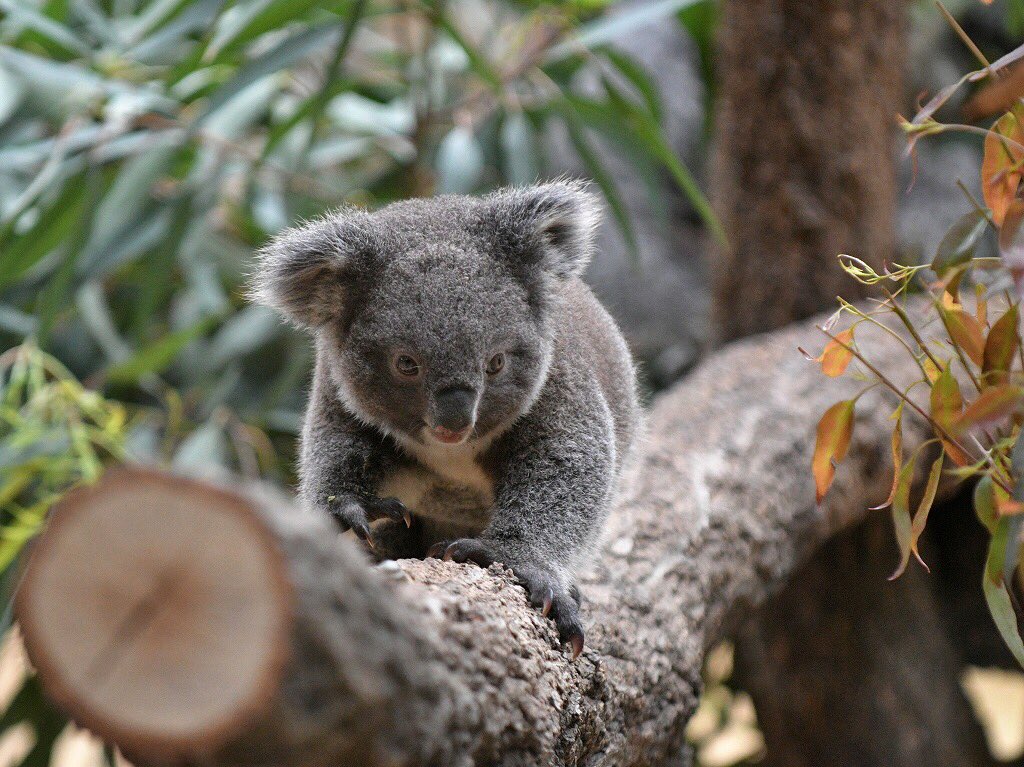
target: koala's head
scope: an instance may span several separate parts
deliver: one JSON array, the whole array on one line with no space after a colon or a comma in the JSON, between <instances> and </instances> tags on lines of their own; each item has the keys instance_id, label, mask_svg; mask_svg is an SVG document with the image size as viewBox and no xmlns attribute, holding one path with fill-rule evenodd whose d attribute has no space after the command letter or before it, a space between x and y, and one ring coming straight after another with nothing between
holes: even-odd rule
<instances>
[{"instance_id":1,"label":"koala's head","mask_svg":"<svg viewBox=\"0 0 1024 767\"><path fill-rule=\"evenodd\" d=\"M532 406L546 378L553 345L553 308L566 281L581 273L588 260L599 209L592 195L578 182L557 182L528 188L503 190L482 198L448 196L396 203L375 212L345 210L280 234L261 251L253 291L256 299L283 312L291 321L314 332L319 356L342 400L357 416L402 440L433 444L457 444L502 430Z\"/></svg>"}]
</instances>

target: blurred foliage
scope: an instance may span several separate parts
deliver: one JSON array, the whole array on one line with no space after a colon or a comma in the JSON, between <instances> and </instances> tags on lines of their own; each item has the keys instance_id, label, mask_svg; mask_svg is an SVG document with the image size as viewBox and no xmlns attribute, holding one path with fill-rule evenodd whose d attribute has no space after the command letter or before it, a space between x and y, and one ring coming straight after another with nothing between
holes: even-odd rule
<instances>
[{"instance_id":1,"label":"blurred foliage","mask_svg":"<svg viewBox=\"0 0 1024 767\"><path fill-rule=\"evenodd\" d=\"M16 563L18 554L43 525L50 507L73 485L97 480L107 463L125 460L128 422L125 407L83 387L59 361L39 349L31 340L0 354L0 598L0 636L6 635L12 621L12 601L20 573ZM0 718L0 735L23 721L31 724L35 740L20 764L27 765L48 765L50 750L67 723L45 700L34 676L27 678L17 696Z\"/></svg>"},{"instance_id":2,"label":"blurred foliage","mask_svg":"<svg viewBox=\"0 0 1024 767\"><path fill-rule=\"evenodd\" d=\"M891 391L899 400L891 416L893 479L888 497L877 509L890 508L900 557L890 580L901 576L913 559L928 568L918 548L944 471L961 480L975 480L973 510L991 537L985 562L979 564L982 591L995 626L1018 663L1024 668L1019 575L1024 519L1024 359L1020 311L1024 285L1024 85L1011 74L1024 58L1023 45L990 62L940 2L938 8L981 66L940 91L909 120L902 120L911 155L921 139L950 132L983 135L984 151L980 172L981 202L959 181L969 208L943 238L931 263L912 266L889 264L879 271L851 255L839 256L844 272L880 294L871 305L854 305L840 298L840 309L821 329L830 339L817 361L827 377L843 376L854 362L853 375L867 385L855 397L832 405L819 421L812 467L819 504L823 500L835 476L836 464L845 457L854 433L856 407L863 393L878 386ZM1005 104L1006 111L988 128L936 120L936 116L963 85L991 80L1004 88L989 104ZM917 366L919 377L907 386L898 385L872 362L872 350L857 343L856 330L865 323L878 327L897 339ZM907 456L903 443L903 418L921 419L932 435ZM904 307L911 292L926 298L927 317L914 317ZM927 480L913 506L914 482L927 461ZM978 248L989 237L997 257L981 255ZM835 326L846 315L852 322L838 333Z\"/></svg>"},{"instance_id":3,"label":"blurred foliage","mask_svg":"<svg viewBox=\"0 0 1024 767\"><path fill-rule=\"evenodd\" d=\"M642 67L607 43L633 28L671 18L695 0L663 0L612 15L599 15L603 2L542 3L402 2L271 0L48 0L35 3L0 0L0 343L7 347L30 335L91 387L119 400L164 411L136 427L132 438L142 454L170 458L182 467L225 467L287 479L290 445L299 423L311 353L265 309L245 305L241 289L254 247L289 223L342 204L379 205L398 198L441 192L475 192L504 183L527 184L545 172L540 134L551 120L564 123L620 225L632 237L616 185L589 144L596 135L611 137L649 175L653 168L673 177L717 233L706 199L662 135L659 93ZM600 92L583 92L572 83L583 66L600 73Z\"/></svg>"},{"instance_id":4,"label":"blurred foliage","mask_svg":"<svg viewBox=\"0 0 1024 767\"><path fill-rule=\"evenodd\" d=\"M10 582L16 557L24 545L42 526L50 506L75 484L97 480L106 461L124 459L127 422L124 407L82 387L56 359L42 352L30 341L0 355L0 529L0 579ZM0 619L0 635L8 629L11 616L8 602Z\"/></svg>"}]
</instances>

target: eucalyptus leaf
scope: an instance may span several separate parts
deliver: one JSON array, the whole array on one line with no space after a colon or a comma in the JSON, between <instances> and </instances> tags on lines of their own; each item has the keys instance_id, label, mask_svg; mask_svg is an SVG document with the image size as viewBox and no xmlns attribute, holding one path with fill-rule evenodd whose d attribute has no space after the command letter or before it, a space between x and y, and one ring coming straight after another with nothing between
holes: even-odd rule
<instances>
[{"instance_id":1,"label":"eucalyptus leaf","mask_svg":"<svg viewBox=\"0 0 1024 767\"><path fill-rule=\"evenodd\" d=\"M172 464L175 469L197 476L206 477L217 477L225 472L229 451L228 441L223 429L214 419L210 419L190 434L180 445L174 455Z\"/></svg>"},{"instance_id":2,"label":"eucalyptus leaf","mask_svg":"<svg viewBox=\"0 0 1024 767\"><path fill-rule=\"evenodd\" d=\"M582 26L566 41L551 48L546 58L546 63L553 63L573 55L582 49L592 49L625 37L637 29L669 19L683 9L701 0L658 0L654 2L637 4L624 10L614 12Z\"/></svg>"},{"instance_id":3,"label":"eucalyptus leaf","mask_svg":"<svg viewBox=\"0 0 1024 767\"><path fill-rule=\"evenodd\" d=\"M291 35L266 52L254 58L238 69L234 76L213 93L194 122L194 127L202 126L214 114L249 86L267 76L281 71L295 64L328 45L339 33L337 25L328 24L310 28Z\"/></svg>"},{"instance_id":4,"label":"eucalyptus leaf","mask_svg":"<svg viewBox=\"0 0 1024 767\"><path fill-rule=\"evenodd\" d=\"M932 268L940 278L951 269L970 260L974 255L978 243L988 227L988 220L982 212L971 210L960 217L945 235L939 245L934 259L932 263Z\"/></svg>"},{"instance_id":5,"label":"eucalyptus leaf","mask_svg":"<svg viewBox=\"0 0 1024 767\"><path fill-rule=\"evenodd\" d=\"M480 182L484 169L484 156L482 148L471 130L464 127L456 127L442 140L438 148L435 166L438 177L438 191L443 194L467 194L473 192Z\"/></svg>"},{"instance_id":6,"label":"eucalyptus leaf","mask_svg":"<svg viewBox=\"0 0 1024 767\"><path fill-rule=\"evenodd\" d=\"M185 347L189 343L209 330L215 320L211 316L187 328L162 336L152 343L138 350L131 355L108 368L107 377L111 382L120 384L135 383L148 374L162 372Z\"/></svg>"},{"instance_id":7,"label":"eucalyptus leaf","mask_svg":"<svg viewBox=\"0 0 1024 767\"><path fill-rule=\"evenodd\" d=\"M537 149L537 140L533 126L524 113L519 111L508 114L502 124L501 133L501 145L505 178L510 183L517 186L523 186L533 183L538 179L540 172Z\"/></svg>"}]
</instances>

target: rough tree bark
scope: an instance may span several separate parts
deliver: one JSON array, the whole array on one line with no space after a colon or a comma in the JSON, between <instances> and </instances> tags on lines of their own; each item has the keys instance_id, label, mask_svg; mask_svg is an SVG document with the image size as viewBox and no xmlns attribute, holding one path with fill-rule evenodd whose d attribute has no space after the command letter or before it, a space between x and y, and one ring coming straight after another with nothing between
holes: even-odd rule
<instances>
[{"instance_id":1,"label":"rough tree bark","mask_svg":"<svg viewBox=\"0 0 1024 767\"><path fill-rule=\"evenodd\" d=\"M858 285L834 267L837 253L850 253L877 267L894 254L895 181L893 164L895 116L902 104L902 72L906 59L905 2L889 0L727 0L722 5L717 66L721 78L716 120L718 146L712 192L730 243L716 259L715 316L722 341L778 327L819 312L840 293L853 301L859 295Z\"/></svg>"},{"instance_id":2,"label":"rough tree bark","mask_svg":"<svg viewBox=\"0 0 1024 767\"><path fill-rule=\"evenodd\" d=\"M629 481L590 575L582 582L588 647L575 664L559 646L553 626L528 605L522 590L504 569L407 559L388 569L372 568L350 543L333 534L329 521L262 495L235 501L206 486L182 483L139 497L139 489L153 486L142 473L67 499L34 551L17 606L27 645L45 686L72 715L125 747L139 765L367 765L663 765L683 762L684 725L697 703L703 652L744 614L784 583L822 542L862 519L868 506L885 496L891 479L886 463L892 402L877 388L860 399L854 442L823 505L816 507L809 469L817 414L858 387L849 379L826 383L796 349L820 347L822 338L809 323L726 348L653 404L646 451ZM253 654L259 637L231 635L232 620L253 626L243 598L230 603L238 613L207 636L189 617L213 609L200 594L230 594L216 586L222 566L253 574L272 563L259 534L251 556L224 547L224 564L200 553L192 531L167 515L210 515L240 504L249 508L245 519L270 532L291 593L287 616L286 654ZM238 649L249 669L276 669L233 717L205 697L208 721L174 715L167 701L215 695L196 672L187 636L231 667ZM75 591L99 597L75 608L75 652L52 652L70 643L40 615L57 615L65 603L61 583L93 578ZM908 382L913 366L888 335L864 333L892 378ZM149 548L109 545L117 534L150 541ZM87 566L130 555L132 577L113 566ZM164 727L149 713L140 727L136 710L171 710ZM908 422L905 439L908 450L921 443L923 430ZM83 669L103 678L81 685ZM267 632L280 624L262 613Z\"/></svg>"},{"instance_id":3,"label":"rough tree bark","mask_svg":"<svg viewBox=\"0 0 1024 767\"><path fill-rule=\"evenodd\" d=\"M903 107L902 72L906 57L906 3L872 0L727 0L723 5L718 64L722 78L717 124L719 135L715 197L729 240L716 277L715 313L725 339L769 329L835 305L835 295L857 298L861 289L836 266L836 255L847 252L877 267L894 255L895 179L894 175L895 115ZM958 683L964 661L946 626L950 613L937 600L927 579L915 572L893 584L885 582L894 560L886 524L878 520L828 545L739 634L736 681L752 694L766 739L769 765L970 765L991 763L979 725ZM970 570L958 569L953 580L976 588L980 560Z\"/></svg>"}]
</instances>

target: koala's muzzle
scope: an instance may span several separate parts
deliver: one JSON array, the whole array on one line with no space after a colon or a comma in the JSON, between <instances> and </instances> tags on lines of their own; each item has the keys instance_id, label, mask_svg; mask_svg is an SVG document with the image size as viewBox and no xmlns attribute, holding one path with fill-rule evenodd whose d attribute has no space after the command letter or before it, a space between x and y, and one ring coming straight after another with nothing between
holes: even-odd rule
<instances>
[{"instance_id":1,"label":"koala's muzzle","mask_svg":"<svg viewBox=\"0 0 1024 767\"><path fill-rule=\"evenodd\" d=\"M438 391L434 397L430 425L433 436L442 442L455 443L462 441L475 422L477 399L477 393L472 389L464 387L450 387Z\"/></svg>"}]
</instances>

